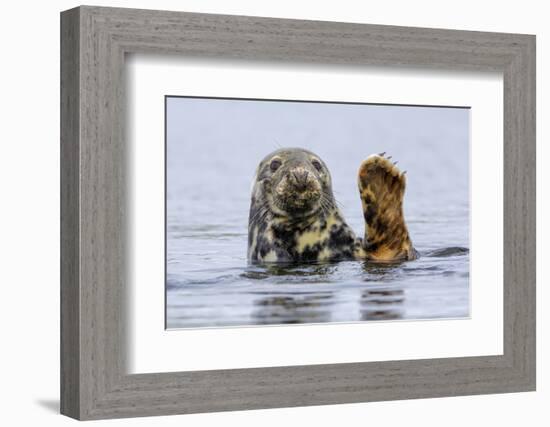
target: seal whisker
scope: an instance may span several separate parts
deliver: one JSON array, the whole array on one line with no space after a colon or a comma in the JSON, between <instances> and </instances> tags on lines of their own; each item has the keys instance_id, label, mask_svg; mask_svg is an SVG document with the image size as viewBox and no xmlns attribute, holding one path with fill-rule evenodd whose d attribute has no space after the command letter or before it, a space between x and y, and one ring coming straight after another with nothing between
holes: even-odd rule
<instances>
[{"instance_id":1,"label":"seal whisker","mask_svg":"<svg viewBox=\"0 0 550 427\"><path fill-rule=\"evenodd\" d=\"M345 206L345 205L335 198L334 197L334 201L335 203L338 207L343 209Z\"/></svg>"},{"instance_id":2,"label":"seal whisker","mask_svg":"<svg viewBox=\"0 0 550 427\"><path fill-rule=\"evenodd\" d=\"M255 220L256 222L260 222L270 213L269 209L265 209L262 213L261 211Z\"/></svg>"},{"instance_id":3,"label":"seal whisker","mask_svg":"<svg viewBox=\"0 0 550 427\"><path fill-rule=\"evenodd\" d=\"M262 217L266 214L269 213L269 208L266 201L263 204L259 205L257 210L249 219L250 222L256 222Z\"/></svg>"},{"instance_id":4,"label":"seal whisker","mask_svg":"<svg viewBox=\"0 0 550 427\"><path fill-rule=\"evenodd\" d=\"M321 210L325 215L330 209L330 207L325 201L321 200L320 203Z\"/></svg>"},{"instance_id":5,"label":"seal whisker","mask_svg":"<svg viewBox=\"0 0 550 427\"><path fill-rule=\"evenodd\" d=\"M324 215L326 218L334 208L334 206L331 202L331 201L326 199L322 199L320 204Z\"/></svg>"},{"instance_id":6,"label":"seal whisker","mask_svg":"<svg viewBox=\"0 0 550 427\"><path fill-rule=\"evenodd\" d=\"M342 206L339 202L335 197L330 195L325 192L322 192L321 195L321 199L325 201L331 209L332 208L336 208L337 205Z\"/></svg>"},{"instance_id":7,"label":"seal whisker","mask_svg":"<svg viewBox=\"0 0 550 427\"><path fill-rule=\"evenodd\" d=\"M251 221L251 223L260 224L266 219L270 212L268 211L270 210L266 210L253 221Z\"/></svg>"},{"instance_id":8,"label":"seal whisker","mask_svg":"<svg viewBox=\"0 0 550 427\"><path fill-rule=\"evenodd\" d=\"M324 218L326 218L328 215L329 211L327 207L323 205L321 205L321 213Z\"/></svg>"},{"instance_id":9,"label":"seal whisker","mask_svg":"<svg viewBox=\"0 0 550 427\"><path fill-rule=\"evenodd\" d=\"M265 209L259 209L250 217L250 221L254 221L265 213Z\"/></svg>"}]
</instances>

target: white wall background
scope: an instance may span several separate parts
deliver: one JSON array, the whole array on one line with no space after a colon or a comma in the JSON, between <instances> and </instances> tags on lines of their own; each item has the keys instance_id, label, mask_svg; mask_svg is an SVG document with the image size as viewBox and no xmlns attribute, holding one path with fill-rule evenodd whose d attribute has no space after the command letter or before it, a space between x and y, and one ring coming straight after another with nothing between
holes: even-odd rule
<instances>
[{"instance_id":1,"label":"white wall background","mask_svg":"<svg viewBox=\"0 0 550 427\"><path fill-rule=\"evenodd\" d=\"M0 283L4 292L1 301L2 349L0 356L3 369L0 384L2 407L0 414L3 425L67 425L73 421L58 415L59 303L59 11L79 5L75 1L27 2L5 2L2 8L2 60L0 86L1 125L0 194L2 202L0 212ZM466 426L482 423L501 426L548 426L550 394L550 372L548 365L550 338L547 325L550 319L549 291L544 287L550 276L542 267L549 253L542 241L550 238L546 219L550 215L547 188L549 173L542 168L548 159L548 125L543 119L550 116L550 97L547 77L550 73L550 30L545 2L533 0L513 1L475 1L446 2L421 0L380 2L292 0L264 1L244 0L118 1L95 1L99 5L341 21L537 34L538 114L538 260L538 346L538 391L534 393L477 396L227 413L109 421L110 425L170 425L205 426L227 425L256 426L311 424L318 425L353 424L431 426Z\"/></svg>"}]
</instances>

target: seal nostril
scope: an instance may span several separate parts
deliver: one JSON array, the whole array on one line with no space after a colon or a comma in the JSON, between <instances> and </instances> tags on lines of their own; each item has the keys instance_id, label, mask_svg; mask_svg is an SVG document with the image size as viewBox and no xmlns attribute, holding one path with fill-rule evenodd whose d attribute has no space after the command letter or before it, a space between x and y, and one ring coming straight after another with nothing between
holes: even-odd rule
<instances>
[{"instance_id":1,"label":"seal nostril","mask_svg":"<svg viewBox=\"0 0 550 427\"><path fill-rule=\"evenodd\" d=\"M305 190L307 185L308 171L293 171L292 173L295 179L296 184L296 188L302 191Z\"/></svg>"}]
</instances>

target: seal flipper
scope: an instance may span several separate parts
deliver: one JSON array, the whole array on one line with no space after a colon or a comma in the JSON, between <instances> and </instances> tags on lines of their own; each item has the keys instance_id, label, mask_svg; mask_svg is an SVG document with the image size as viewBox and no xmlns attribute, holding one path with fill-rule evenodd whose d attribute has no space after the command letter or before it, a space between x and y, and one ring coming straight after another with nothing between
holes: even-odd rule
<instances>
[{"instance_id":1,"label":"seal flipper","mask_svg":"<svg viewBox=\"0 0 550 427\"><path fill-rule=\"evenodd\" d=\"M375 261L392 261L417 259L418 255L412 244L404 219L402 204L406 183L405 174L400 172L394 164L382 155L370 155L359 167L358 182L365 221L365 234L363 243L367 259Z\"/></svg>"}]
</instances>

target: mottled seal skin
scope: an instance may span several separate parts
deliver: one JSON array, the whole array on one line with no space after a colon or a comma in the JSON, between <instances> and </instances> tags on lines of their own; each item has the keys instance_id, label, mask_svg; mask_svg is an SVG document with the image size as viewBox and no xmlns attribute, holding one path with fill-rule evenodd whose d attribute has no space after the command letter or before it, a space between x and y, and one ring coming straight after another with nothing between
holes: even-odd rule
<instances>
[{"instance_id":1,"label":"mottled seal skin","mask_svg":"<svg viewBox=\"0 0 550 427\"><path fill-rule=\"evenodd\" d=\"M402 259L412 259L415 255L404 221L400 229L396 224L400 217L395 212L395 207L388 204L382 194L388 191L395 192L395 204L401 206L405 183L388 186L389 176L396 174L394 168L372 168L372 156L361 165L359 176L359 187L364 208L367 234L365 240L358 238L347 224L334 199L330 174L326 165L319 157L310 151L298 148L278 149L264 158L258 166L253 184L248 229L248 260L252 263L291 263L335 261L355 259L359 260L390 261ZM399 232L399 236L389 236L392 230ZM395 245L398 240L405 246ZM387 216L383 210L390 208Z\"/></svg>"},{"instance_id":2,"label":"mottled seal skin","mask_svg":"<svg viewBox=\"0 0 550 427\"><path fill-rule=\"evenodd\" d=\"M416 259L419 254L414 248L408 232L403 213L403 201L406 184L405 172L400 172L398 168L383 153L379 155L372 155L360 164L358 176L358 184L365 222L365 228L363 246L368 259L372 261L387 261L410 260Z\"/></svg>"}]
</instances>

